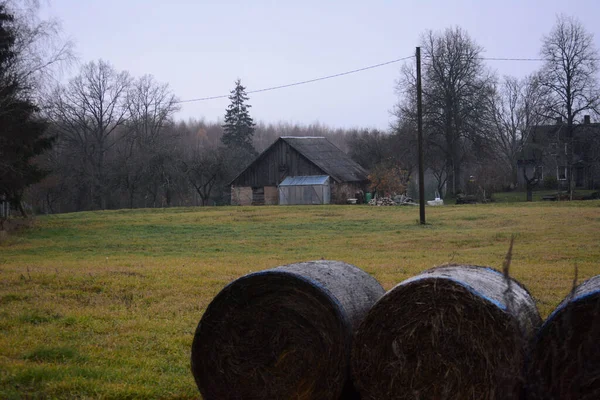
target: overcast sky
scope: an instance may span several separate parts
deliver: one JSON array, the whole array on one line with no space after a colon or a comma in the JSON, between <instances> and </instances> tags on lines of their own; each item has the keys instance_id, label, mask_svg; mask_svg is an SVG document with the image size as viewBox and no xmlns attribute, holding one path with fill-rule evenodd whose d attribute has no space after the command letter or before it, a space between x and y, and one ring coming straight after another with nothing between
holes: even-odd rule
<instances>
[{"instance_id":1,"label":"overcast sky","mask_svg":"<svg viewBox=\"0 0 600 400\"><path fill-rule=\"evenodd\" d=\"M228 94L238 77L249 91L286 84L352 70L412 55L422 32L429 29L438 30L458 25L465 29L484 48L486 57L521 58L538 57L542 36L550 31L559 13L576 16L594 36L597 44L600 37L600 0L449 0L344 1L188 0L51 0L43 5L42 15L56 17L62 21L63 33L74 41L80 62L103 59L135 76L152 73L158 81L166 82L181 100ZM279 121L308 124L318 122L334 127L361 127L387 129L391 120L390 111L397 100L394 89L401 62L366 71L305 85L251 95L252 115L255 121L272 122ZM223 117L228 99L183 104L177 118L193 118L214 121ZM540 66L538 62L508 62L494 61L487 64L500 75L508 74L522 76Z\"/></svg>"}]
</instances>

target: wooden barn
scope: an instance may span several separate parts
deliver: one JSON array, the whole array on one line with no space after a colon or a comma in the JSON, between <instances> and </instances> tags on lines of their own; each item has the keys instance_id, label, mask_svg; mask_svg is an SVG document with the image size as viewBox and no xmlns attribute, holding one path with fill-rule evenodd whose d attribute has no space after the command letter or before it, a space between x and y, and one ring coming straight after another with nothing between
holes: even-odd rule
<instances>
[{"instance_id":1,"label":"wooden barn","mask_svg":"<svg viewBox=\"0 0 600 400\"><path fill-rule=\"evenodd\" d=\"M236 205L268 205L279 204L280 196L285 199L281 204L313 204L346 203L348 198L353 198L357 191L366 189L368 178L368 172L355 162L346 154L324 137L280 137L260 155L231 182L231 204ZM309 180L304 177L314 177ZM279 187L285 179L284 185Z\"/></svg>"}]
</instances>

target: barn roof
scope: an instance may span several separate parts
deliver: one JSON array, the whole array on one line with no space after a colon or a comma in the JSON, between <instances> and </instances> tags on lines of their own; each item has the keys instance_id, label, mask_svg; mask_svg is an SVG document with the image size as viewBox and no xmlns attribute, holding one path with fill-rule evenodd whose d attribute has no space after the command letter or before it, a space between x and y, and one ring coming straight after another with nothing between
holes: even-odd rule
<instances>
[{"instance_id":1,"label":"barn roof","mask_svg":"<svg viewBox=\"0 0 600 400\"><path fill-rule=\"evenodd\" d=\"M278 141L282 140L308 160L337 182L362 182L368 180L368 172L352 159L345 153L324 137L314 137L302 136L303 137L281 136L274 142L232 180L229 185L236 181L248 168L250 168L260 160L273 148Z\"/></svg>"},{"instance_id":2,"label":"barn roof","mask_svg":"<svg viewBox=\"0 0 600 400\"><path fill-rule=\"evenodd\" d=\"M353 160L345 153L324 137L296 137L284 136L279 139L284 141L301 154L338 182L356 182L368 180L368 172Z\"/></svg>"}]
</instances>

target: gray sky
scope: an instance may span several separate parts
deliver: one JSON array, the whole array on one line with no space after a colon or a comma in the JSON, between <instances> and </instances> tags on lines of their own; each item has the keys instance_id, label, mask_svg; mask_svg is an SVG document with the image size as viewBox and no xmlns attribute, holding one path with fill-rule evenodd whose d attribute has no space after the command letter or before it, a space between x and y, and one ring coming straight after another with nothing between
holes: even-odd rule
<instances>
[{"instance_id":1,"label":"gray sky","mask_svg":"<svg viewBox=\"0 0 600 400\"><path fill-rule=\"evenodd\" d=\"M427 29L439 30L459 24L484 48L486 57L537 58L542 36L550 31L559 13L576 16L595 37L598 46L600 35L600 2L596 0L476 0L319 1L307 0L285 1L249 0L245 1L209 0L51 0L43 5L42 15L62 19L63 33L74 40L80 63L103 58L120 70L126 70L135 76L152 73L158 81L166 82L181 100L228 94L238 77L249 91L330 75L412 55L423 31ZM306 124L318 122L334 127L363 127L387 129L391 120L390 111L397 100L394 88L402 64L398 63L325 81L251 95L252 115L255 121L274 122L280 121ZM178 118L194 118L215 121L223 116L228 99L182 104ZM508 74L522 76L540 66L538 62L508 62L494 61L487 64L500 75Z\"/></svg>"}]
</instances>

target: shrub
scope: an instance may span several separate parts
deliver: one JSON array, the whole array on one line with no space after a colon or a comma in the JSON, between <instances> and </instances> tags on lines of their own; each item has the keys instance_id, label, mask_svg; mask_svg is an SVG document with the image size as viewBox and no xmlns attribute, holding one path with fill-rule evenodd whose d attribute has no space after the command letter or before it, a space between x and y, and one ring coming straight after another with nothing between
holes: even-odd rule
<instances>
[{"instance_id":1,"label":"shrub","mask_svg":"<svg viewBox=\"0 0 600 400\"><path fill-rule=\"evenodd\" d=\"M543 180L543 185L545 189L556 189L557 187L558 182L556 177L552 175L546 175Z\"/></svg>"},{"instance_id":2,"label":"shrub","mask_svg":"<svg viewBox=\"0 0 600 400\"><path fill-rule=\"evenodd\" d=\"M377 164L371 171L369 176L370 184L369 189L385 196L396 194L401 194L405 193L407 189L409 173L398 165Z\"/></svg>"}]
</instances>

